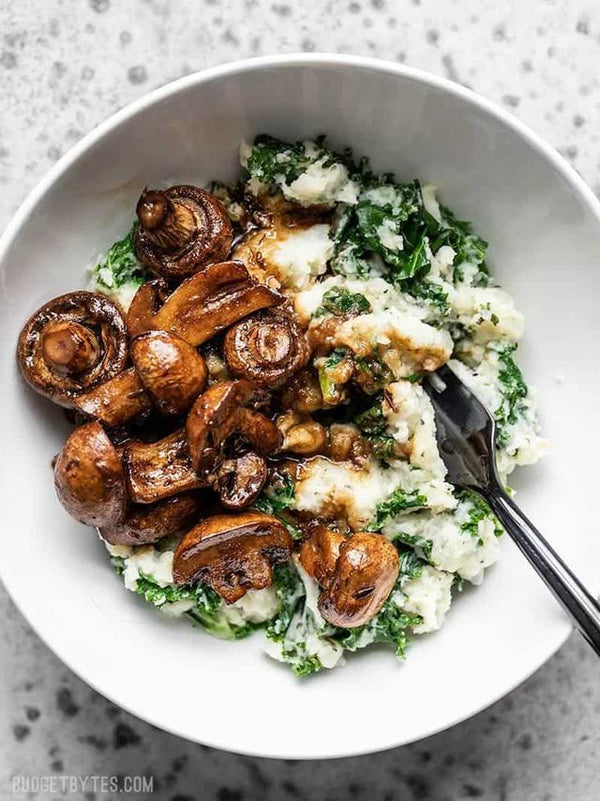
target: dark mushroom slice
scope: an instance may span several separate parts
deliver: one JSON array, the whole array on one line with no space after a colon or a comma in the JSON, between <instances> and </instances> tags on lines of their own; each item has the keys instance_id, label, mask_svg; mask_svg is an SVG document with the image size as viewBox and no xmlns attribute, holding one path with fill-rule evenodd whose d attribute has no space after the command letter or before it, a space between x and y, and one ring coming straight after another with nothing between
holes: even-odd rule
<instances>
[{"instance_id":1,"label":"dark mushroom slice","mask_svg":"<svg viewBox=\"0 0 600 801\"><path fill-rule=\"evenodd\" d=\"M206 486L194 469L190 458L184 429L180 429L155 443L129 442L124 446L123 461L129 497L136 503L149 504L180 493Z\"/></svg>"},{"instance_id":2,"label":"dark mushroom slice","mask_svg":"<svg viewBox=\"0 0 600 801\"><path fill-rule=\"evenodd\" d=\"M111 525L102 526L99 531L103 539L113 545L138 545L154 543L164 538L185 530L196 519L202 508L202 501L197 493L185 493L148 505L141 505L133 504L127 511L122 521Z\"/></svg>"},{"instance_id":3,"label":"dark mushroom slice","mask_svg":"<svg viewBox=\"0 0 600 801\"><path fill-rule=\"evenodd\" d=\"M212 486L218 492L222 504L226 509L235 510L242 510L254 502L264 487L268 476L266 459L251 451L240 456L222 461L216 470L215 479Z\"/></svg>"},{"instance_id":4,"label":"dark mushroom slice","mask_svg":"<svg viewBox=\"0 0 600 801\"><path fill-rule=\"evenodd\" d=\"M324 619L333 625L345 628L354 628L365 624L378 613L395 585L399 570L399 559L397 549L383 535L366 532L358 532L343 541L339 547L339 553L333 572L323 578L321 584L323 588L318 600L318 607Z\"/></svg>"},{"instance_id":5,"label":"dark mushroom slice","mask_svg":"<svg viewBox=\"0 0 600 801\"><path fill-rule=\"evenodd\" d=\"M124 371L127 360L127 331L124 319L118 307L106 297L98 293L79 291L60 296L48 302L34 313L20 333L17 351L18 362L24 378L34 390L67 408L76 408L79 397Z\"/></svg>"},{"instance_id":6,"label":"dark mushroom slice","mask_svg":"<svg viewBox=\"0 0 600 801\"><path fill-rule=\"evenodd\" d=\"M137 333L143 325L150 329L168 331L178 335L193 346L199 346L244 317L261 309L281 304L285 299L280 293L251 279L245 266L241 262L227 261L210 265L186 280L169 295L159 310L154 311L158 296L156 288L146 290L146 283L138 290L132 304L134 310L133 325Z\"/></svg>"},{"instance_id":7,"label":"dark mushroom slice","mask_svg":"<svg viewBox=\"0 0 600 801\"><path fill-rule=\"evenodd\" d=\"M245 318L229 329L226 334L224 344L224 355L231 374L238 378L244 378L273 389L281 386L293 375L307 364L310 357L308 342L304 333L292 316L284 312L263 310Z\"/></svg>"},{"instance_id":8,"label":"dark mushroom slice","mask_svg":"<svg viewBox=\"0 0 600 801\"><path fill-rule=\"evenodd\" d=\"M231 247L233 234L228 215L222 203L209 192L191 185L177 185L165 190L144 190L138 201L136 211L139 222L135 235L136 252L141 261L157 275L171 281L180 281L195 273L205 265L226 258Z\"/></svg>"},{"instance_id":9,"label":"dark mushroom slice","mask_svg":"<svg viewBox=\"0 0 600 801\"><path fill-rule=\"evenodd\" d=\"M242 509L250 505L261 492L267 477L267 466L263 457L277 450L281 441L281 435L272 421L250 406L264 404L269 396L265 391L245 380L217 382L198 398L185 421L189 452L196 472L219 494L224 507L234 509ZM226 452L228 442L235 437L241 444L233 456Z\"/></svg>"},{"instance_id":10,"label":"dark mushroom slice","mask_svg":"<svg viewBox=\"0 0 600 801\"><path fill-rule=\"evenodd\" d=\"M273 422L263 415L249 407L265 403L269 394L247 381L236 380L217 382L198 398L189 413L186 424L186 430L189 450L194 467L201 476L213 471L216 462L221 455L221 447L227 438L235 433L243 436L254 450L263 457L277 449L281 442L281 436Z\"/></svg>"},{"instance_id":11,"label":"dark mushroom slice","mask_svg":"<svg viewBox=\"0 0 600 801\"><path fill-rule=\"evenodd\" d=\"M92 526L111 526L120 522L125 514L126 504L126 488L124 472L121 458L101 425L96 422L90 422L74 430L66 441L55 462L54 469L55 488L60 502L70 515L80 522Z\"/></svg>"},{"instance_id":12,"label":"dark mushroom slice","mask_svg":"<svg viewBox=\"0 0 600 801\"><path fill-rule=\"evenodd\" d=\"M273 517L259 512L245 512L241 514L217 515L205 520L188 532L176 550L173 561L173 576L176 584L184 584L199 580L209 584L226 603L233 603L245 595L248 590L265 588L272 583L274 565L288 560L291 554L293 543L290 535L284 525Z\"/></svg>"}]
</instances>

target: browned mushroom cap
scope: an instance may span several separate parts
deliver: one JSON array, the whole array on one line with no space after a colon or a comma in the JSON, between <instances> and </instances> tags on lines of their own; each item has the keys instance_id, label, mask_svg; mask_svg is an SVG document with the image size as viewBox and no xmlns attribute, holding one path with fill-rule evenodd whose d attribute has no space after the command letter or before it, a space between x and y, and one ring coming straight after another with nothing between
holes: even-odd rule
<instances>
[{"instance_id":1,"label":"browned mushroom cap","mask_svg":"<svg viewBox=\"0 0 600 801\"><path fill-rule=\"evenodd\" d=\"M138 201L136 212L140 223L135 234L136 252L141 261L157 275L172 281L185 279L210 262L220 261L228 255L232 242L232 228L225 208L217 198L198 187L187 185L178 185L165 190L144 190Z\"/></svg>"},{"instance_id":2,"label":"browned mushroom cap","mask_svg":"<svg viewBox=\"0 0 600 801\"><path fill-rule=\"evenodd\" d=\"M261 589L270 585L273 577L273 565L289 560L292 548L292 540L285 526L276 519L266 514L255 512L246 512L238 515L218 515L207 519L189 531L176 550L173 561L173 574L175 583L183 584L198 580L206 582L228 603L236 602L250 589Z\"/></svg>"},{"instance_id":3,"label":"browned mushroom cap","mask_svg":"<svg viewBox=\"0 0 600 801\"><path fill-rule=\"evenodd\" d=\"M101 426L96 422L90 422L74 430L65 443L55 462L54 472L56 492L61 503L71 516L82 523L95 526L109 526L117 524L124 517L126 502L126 489L122 462L115 448Z\"/></svg>"},{"instance_id":4,"label":"browned mushroom cap","mask_svg":"<svg viewBox=\"0 0 600 801\"><path fill-rule=\"evenodd\" d=\"M185 493L148 505L132 505L121 522L101 527L100 532L103 539L113 545L137 545L154 543L167 536L175 534L186 529L194 520L200 511L202 503L197 493Z\"/></svg>"},{"instance_id":5,"label":"browned mushroom cap","mask_svg":"<svg viewBox=\"0 0 600 801\"><path fill-rule=\"evenodd\" d=\"M258 497L266 482L268 474L267 464L264 458L253 452L248 452L240 456L222 461L216 470L213 488L218 491L222 505L227 509L238 510L246 508Z\"/></svg>"},{"instance_id":6,"label":"browned mushroom cap","mask_svg":"<svg viewBox=\"0 0 600 801\"><path fill-rule=\"evenodd\" d=\"M269 395L246 380L217 382L197 399L188 416L186 426L188 445L193 465L198 473L204 476L212 471L221 454L221 446L229 436L235 433L242 434L254 451L263 456L277 449L281 441L281 436L275 425L267 417L247 407L265 402Z\"/></svg>"},{"instance_id":7,"label":"browned mushroom cap","mask_svg":"<svg viewBox=\"0 0 600 801\"><path fill-rule=\"evenodd\" d=\"M291 376L307 364L310 356L310 351L305 334L289 314L275 311L261 311L244 319L229 329L225 337L224 354L230 371L235 377L248 379L258 384L272 388L277 388L287 381Z\"/></svg>"},{"instance_id":8,"label":"browned mushroom cap","mask_svg":"<svg viewBox=\"0 0 600 801\"><path fill-rule=\"evenodd\" d=\"M201 487L206 485L195 472L190 459L184 430L180 429L169 436L155 443L130 442L125 445L123 453L123 460L129 496L135 502L145 504L153 503L176 494Z\"/></svg>"},{"instance_id":9,"label":"browned mushroom cap","mask_svg":"<svg viewBox=\"0 0 600 801\"><path fill-rule=\"evenodd\" d=\"M312 521L305 526L309 536L301 544L299 552L300 561L306 572L321 585L333 575L340 550L340 546L346 539L344 535L336 530L329 528L319 521Z\"/></svg>"},{"instance_id":10,"label":"browned mushroom cap","mask_svg":"<svg viewBox=\"0 0 600 801\"><path fill-rule=\"evenodd\" d=\"M116 305L102 294L80 291L63 295L48 302L34 313L22 330L18 342L17 357L23 377L34 390L67 408L75 407L80 396L124 371L127 358L127 333L124 319Z\"/></svg>"},{"instance_id":11,"label":"browned mushroom cap","mask_svg":"<svg viewBox=\"0 0 600 801\"><path fill-rule=\"evenodd\" d=\"M186 280L167 298L159 311L154 311L160 295L158 287L147 288L146 283L138 290L132 304L133 313L128 318L136 333L142 330L158 329L175 333L194 346L200 345L242 318L260 309L274 306L283 302L285 298L281 294L251 279L245 266L240 262L229 261L210 265Z\"/></svg>"},{"instance_id":12,"label":"browned mushroom cap","mask_svg":"<svg viewBox=\"0 0 600 801\"><path fill-rule=\"evenodd\" d=\"M393 588L399 572L399 559L397 550L383 535L365 532L359 532L344 540L340 545L334 571L322 580L323 589L318 600L318 607L324 619L334 625L346 628L352 628L363 625L379 612Z\"/></svg>"},{"instance_id":13,"label":"browned mushroom cap","mask_svg":"<svg viewBox=\"0 0 600 801\"><path fill-rule=\"evenodd\" d=\"M204 389L207 383L208 373L204 360L193 347L176 335L163 331L151 331L140 335L131 342L130 352L133 363L141 382L156 408L164 415L179 415L188 410L196 398Z\"/></svg>"}]
</instances>

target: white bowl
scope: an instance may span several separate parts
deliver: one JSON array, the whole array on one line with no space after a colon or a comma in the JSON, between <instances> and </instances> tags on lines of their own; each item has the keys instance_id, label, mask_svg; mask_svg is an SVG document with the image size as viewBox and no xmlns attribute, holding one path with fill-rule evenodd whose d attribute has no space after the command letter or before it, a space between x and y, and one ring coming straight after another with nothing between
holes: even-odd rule
<instances>
[{"instance_id":1,"label":"white bowl","mask_svg":"<svg viewBox=\"0 0 600 801\"><path fill-rule=\"evenodd\" d=\"M68 431L62 411L24 387L13 362L17 333L29 314L47 299L85 284L84 268L129 226L140 188L160 182L235 177L239 142L263 131L292 140L326 132L334 143L371 156L375 168L438 184L443 200L489 240L492 272L513 294L526 316L528 331L519 355L530 380L537 386L544 427L553 447L546 460L515 478L521 505L593 589L600 589L596 456L599 451L597 344L600 340L598 257L600 250L600 205L573 170L539 138L509 115L456 84L401 66L356 57L315 55L263 58L215 68L168 85L119 112L70 151L26 201L7 230L0 249L3 310L1 320L4 441L1 475L3 524L0 573L14 600L39 634L68 666L109 699L161 728L215 747L265 756L294 758L335 757L374 751L416 740L460 721L500 698L539 667L566 639L570 626L544 587L507 538L499 564L489 571L483 586L457 597L441 632L416 640L405 663L398 663L388 648L350 657L347 667L300 680L261 653L261 636L242 643L225 643L160 615L122 587L94 533L70 520L55 498L49 463Z\"/></svg>"}]
</instances>

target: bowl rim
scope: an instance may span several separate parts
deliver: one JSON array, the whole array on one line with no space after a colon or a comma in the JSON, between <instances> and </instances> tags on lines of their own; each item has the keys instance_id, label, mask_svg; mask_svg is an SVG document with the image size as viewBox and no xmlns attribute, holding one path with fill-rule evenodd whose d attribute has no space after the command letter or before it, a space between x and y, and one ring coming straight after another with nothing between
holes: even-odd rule
<instances>
[{"instance_id":1,"label":"bowl rim","mask_svg":"<svg viewBox=\"0 0 600 801\"><path fill-rule=\"evenodd\" d=\"M526 124L496 103L457 83L428 71L387 60L355 55L316 52L268 55L236 60L203 69L167 83L146 93L117 111L97 125L59 159L27 195L9 221L0 238L0 271L6 254L27 222L31 212L48 190L90 148L125 122L147 108L190 87L236 74L265 70L273 67L340 66L390 74L435 88L477 107L499 123L511 129L544 158L565 180L600 223L600 201L578 173L557 150ZM52 644L24 612L11 589L12 581L0 561L0 577L15 605L44 644L79 678L101 695L137 717L160 729L190 741L188 736L173 726L167 726L141 710L135 709L98 687L95 681L71 664L71 660ZM573 630L569 627L539 665L494 697L447 722L442 728L436 727L419 735L416 740L406 740L375 749L377 753L424 739L459 724L485 710L513 691L540 669L564 644ZM207 737L202 743L223 751L264 758L307 759L341 759L375 752L367 746L342 755L316 754L292 758L287 752L265 754L254 750L231 750Z\"/></svg>"}]
</instances>

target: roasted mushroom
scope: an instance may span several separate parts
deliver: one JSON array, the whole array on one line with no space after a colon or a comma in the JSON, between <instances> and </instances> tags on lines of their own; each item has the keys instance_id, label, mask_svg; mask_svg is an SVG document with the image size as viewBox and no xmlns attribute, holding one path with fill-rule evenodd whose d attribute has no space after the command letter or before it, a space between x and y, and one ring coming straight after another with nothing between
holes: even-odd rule
<instances>
[{"instance_id":1,"label":"roasted mushroom","mask_svg":"<svg viewBox=\"0 0 600 801\"><path fill-rule=\"evenodd\" d=\"M206 386L208 374L204 360L193 347L176 335L162 331L152 331L138 336L132 341L130 351L134 367L80 397L76 406L80 411L110 427L120 425L147 411L154 405L164 415L179 415L184 413Z\"/></svg>"},{"instance_id":2,"label":"roasted mushroom","mask_svg":"<svg viewBox=\"0 0 600 801\"><path fill-rule=\"evenodd\" d=\"M272 583L274 565L289 560L292 548L292 540L285 526L272 516L257 512L246 512L238 515L218 515L205 520L188 532L176 550L173 561L173 574L175 583L184 584L199 580L209 584L228 604L237 601L251 589L263 589Z\"/></svg>"},{"instance_id":3,"label":"roasted mushroom","mask_svg":"<svg viewBox=\"0 0 600 801\"><path fill-rule=\"evenodd\" d=\"M228 261L211 265L189 278L167 297L162 306L157 310L162 292L161 286L155 283L142 285L134 297L128 315L128 323L132 333L139 333L143 330L159 329L177 334L193 346L202 344L241 319L258 310L280 304L285 300L281 294L251 279L246 268L241 262Z\"/></svg>"},{"instance_id":4,"label":"roasted mushroom","mask_svg":"<svg viewBox=\"0 0 600 801\"><path fill-rule=\"evenodd\" d=\"M325 405L318 377L316 373L308 369L304 369L299 372L290 379L283 389L281 396L281 404L284 409L291 409L304 414L310 414L323 409Z\"/></svg>"},{"instance_id":5,"label":"roasted mushroom","mask_svg":"<svg viewBox=\"0 0 600 801\"><path fill-rule=\"evenodd\" d=\"M283 438L280 450L306 456L314 455L326 450L328 443L327 431L322 425L309 417L293 411L287 411L276 419L275 423Z\"/></svg>"},{"instance_id":6,"label":"roasted mushroom","mask_svg":"<svg viewBox=\"0 0 600 801\"><path fill-rule=\"evenodd\" d=\"M295 373L306 365L310 356L309 346L303 331L289 314L277 311L260 311L243 319L227 331L224 344L224 355L231 374L238 378L244 378L272 389L280 387Z\"/></svg>"},{"instance_id":7,"label":"roasted mushroom","mask_svg":"<svg viewBox=\"0 0 600 801\"><path fill-rule=\"evenodd\" d=\"M93 526L113 526L119 523L125 514L126 502L126 489L124 473L121 459L115 448L100 424L96 422L90 422L74 430L68 438L56 460L54 468L55 486L59 500L72 517L82 523Z\"/></svg>"},{"instance_id":8,"label":"roasted mushroom","mask_svg":"<svg viewBox=\"0 0 600 801\"><path fill-rule=\"evenodd\" d=\"M164 415L180 415L187 411L206 385L208 376L207 368L204 360L193 347L176 335L161 331L149 331L138 336L131 342L131 358L141 382L156 408Z\"/></svg>"},{"instance_id":9,"label":"roasted mushroom","mask_svg":"<svg viewBox=\"0 0 600 801\"><path fill-rule=\"evenodd\" d=\"M34 390L67 408L76 408L81 396L123 372L127 361L127 332L124 320L117 306L104 295L85 291L77 291L60 296L48 302L34 313L21 331L17 352L18 362L24 378Z\"/></svg>"},{"instance_id":10,"label":"roasted mushroom","mask_svg":"<svg viewBox=\"0 0 600 801\"><path fill-rule=\"evenodd\" d=\"M138 201L136 211L139 222L135 235L136 252L141 261L157 275L171 281L180 281L195 273L206 264L219 261L227 257L232 243L232 229L226 210L218 199L206 191L194 186L178 185L165 190L144 190Z\"/></svg>"},{"instance_id":11,"label":"roasted mushroom","mask_svg":"<svg viewBox=\"0 0 600 801\"><path fill-rule=\"evenodd\" d=\"M127 511L123 521L114 524L102 526L99 530L103 539L113 545L137 545L154 543L165 537L185 530L194 520L201 508L202 503L198 493L185 493L148 505L132 505Z\"/></svg>"},{"instance_id":12,"label":"roasted mushroom","mask_svg":"<svg viewBox=\"0 0 600 801\"><path fill-rule=\"evenodd\" d=\"M265 416L251 407L265 403L269 396L265 391L244 380L218 382L197 399L188 416L186 424L187 441L192 463L199 476L219 492L224 503L230 508L240 509L250 504L259 494L266 479L266 464L263 457L276 450L281 442L281 436L275 425ZM227 453L227 444L234 438L234 453ZM248 450L254 454L252 461L248 461Z\"/></svg>"},{"instance_id":13,"label":"roasted mushroom","mask_svg":"<svg viewBox=\"0 0 600 801\"><path fill-rule=\"evenodd\" d=\"M206 482L201 479L194 470L190 457L184 429L179 429L167 437L153 443L146 443L134 441L125 444L123 452L123 460L129 497L136 503L147 504L153 503L182 492L206 486Z\"/></svg>"},{"instance_id":14,"label":"roasted mushroom","mask_svg":"<svg viewBox=\"0 0 600 801\"><path fill-rule=\"evenodd\" d=\"M346 628L354 628L365 624L379 612L393 588L399 572L399 559L397 549L383 535L366 532L358 532L349 537L344 537L322 526L318 526L315 532L301 547L300 559L303 566L317 581L322 588L318 601L318 607L324 619L334 625Z\"/></svg>"}]
</instances>

